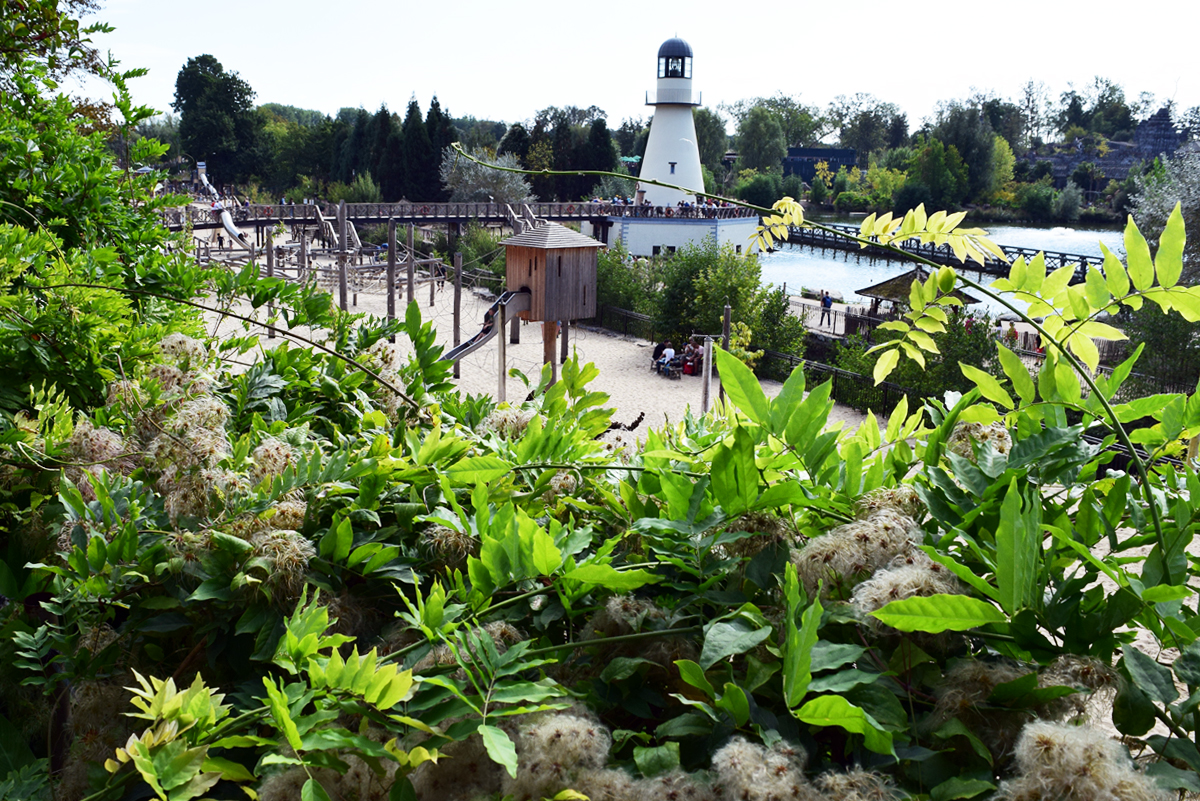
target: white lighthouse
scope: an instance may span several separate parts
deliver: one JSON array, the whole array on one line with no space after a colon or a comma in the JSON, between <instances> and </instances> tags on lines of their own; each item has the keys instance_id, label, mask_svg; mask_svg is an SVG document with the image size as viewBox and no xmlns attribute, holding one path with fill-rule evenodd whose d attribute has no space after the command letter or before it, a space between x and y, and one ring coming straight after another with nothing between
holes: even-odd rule
<instances>
[{"instance_id":1,"label":"white lighthouse","mask_svg":"<svg viewBox=\"0 0 1200 801\"><path fill-rule=\"evenodd\" d=\"M685 40L673 38L664 42L658 50L657 85L653 98L647 93L646 104L655 108L639 178L656 180L703 191L703 178L693 117L693 107L700 105L700 97L692 92L692 49ZM639 190L645 191L645 198L654 206L676 206L679 201L694 202L696 195L639 182Z\"/></svg>"}]
</instances>

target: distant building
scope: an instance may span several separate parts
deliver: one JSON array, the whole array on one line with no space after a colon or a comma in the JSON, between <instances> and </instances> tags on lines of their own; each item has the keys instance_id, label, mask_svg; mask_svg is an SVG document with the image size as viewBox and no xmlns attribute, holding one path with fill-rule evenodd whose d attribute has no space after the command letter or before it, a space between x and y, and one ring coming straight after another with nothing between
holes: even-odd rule
<instances>
[{"instance_id":1,"label":"distant building","mask_svg":"<svg viewBox=\"0 0 1200 801\"><path fill-rule=\"evenodd\" d=\"M783 160L783 176L798 175L806 184L811 184L816 175L816 165L822 161L827 162L830 173L836 174L842 165L850 169L857 164L856 149L849 148L788 147L787 155Z\"/></svg>"}]
</instances>

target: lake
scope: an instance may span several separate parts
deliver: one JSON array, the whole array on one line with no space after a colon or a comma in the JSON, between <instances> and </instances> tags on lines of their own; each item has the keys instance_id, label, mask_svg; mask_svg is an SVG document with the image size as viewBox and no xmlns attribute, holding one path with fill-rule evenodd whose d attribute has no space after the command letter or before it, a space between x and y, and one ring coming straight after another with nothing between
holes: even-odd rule
<instances>
[{"instance_id":1,"label":"lake","mask_svg":"<svg viewBox=\"0 0 1200 801\"><path fill-rule=\"evenodd\" d=\"M778 286L786 284L790 294L799 294L801 288L824 290L839 294L848 303L863 303L869 301L856 294L857 289L866 288L912 269L914 263L865 257L855 253L802 246L784 245L778 250L760 258L762 282ZM1087 255L1102 256L1099 242L1103 243L1118 256L1124 256L1122 231L1063 227L1045 228L1009 225L981 225L997 244ZM862 219L839 218L820 221L858 224ZM983 276L983 283L989 283L995 277ZM979 279L979 273L969 272L970 278Z\"/></svg>"}]
</instances>

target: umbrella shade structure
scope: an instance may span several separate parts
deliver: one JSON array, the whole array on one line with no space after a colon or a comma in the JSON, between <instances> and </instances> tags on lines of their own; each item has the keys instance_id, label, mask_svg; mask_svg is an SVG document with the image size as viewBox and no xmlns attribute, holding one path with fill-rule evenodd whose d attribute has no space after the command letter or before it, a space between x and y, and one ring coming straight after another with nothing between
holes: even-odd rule
<instances>
[{"instance_id":1,"label":"umbrella shade structure","mask_svg":"<svg viewBox=\"0 0 1200 801\"><path fill-rule=\"evenodd\" d=\"M911 288L914 280L924 283L929 277L928 271L919 267L874 285L856 290L856 294L863 297L871 298L871 316L878 316L880 304L885 301L897 305L908 306ZM981 303L980 299L962 290L956 290L951 294L966 304Z\"/></svg>"}]
</instances>

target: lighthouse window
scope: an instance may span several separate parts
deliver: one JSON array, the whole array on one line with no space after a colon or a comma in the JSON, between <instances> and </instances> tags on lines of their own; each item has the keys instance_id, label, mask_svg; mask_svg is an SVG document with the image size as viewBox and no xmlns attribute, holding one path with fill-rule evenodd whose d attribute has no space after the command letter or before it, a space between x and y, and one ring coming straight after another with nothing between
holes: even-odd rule
<instances>
[{"instance_id":1,"label":"lighthouse window","mask_svg":"<svg viewBox=\"0 0 1200 801\"><path fill-rule=\"evenodd\" d=\"M672 78L680 78L684 77L683 65L684 59L680 57L667 57L666 72L665 77Z\"/></svg>"},{"instance_id":2,"label":"lighthouse window","mask_svg":"<svg viewBox=\"0 0 1200 801\"><path fill-rule=\"evenodd\" d=\"M675 174L675 169L677 162L669 162L670 170L670 174Z\"/></svg>"}]
</instances>

